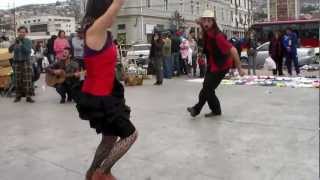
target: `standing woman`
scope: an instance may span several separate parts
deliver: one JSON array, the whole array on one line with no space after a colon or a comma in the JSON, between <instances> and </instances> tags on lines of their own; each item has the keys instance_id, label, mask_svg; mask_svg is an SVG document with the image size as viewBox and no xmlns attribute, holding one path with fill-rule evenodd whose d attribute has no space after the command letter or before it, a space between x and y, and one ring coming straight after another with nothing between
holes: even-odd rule
<instances>
[{"instance_id":1,"label":"standing woman","mask_svg":"<svg viewBox=\"0 0 320 180\"><path fill-rule=\"evenodd\" d=\"M193 76L196 77L197 65L197 57L198 49L197 42L195 38L195 31L193 30L191 30L189 36L189 41L190 47L192 51L192 62Z\"/></svg>"},{"instance_id":2,"label":"standing woman","mask_svg":"<svg viewBox=\"0 0 320 180\"><path fill-rule=\"evenodd\" d=\"M283 74L283 69L282 65L283 65L284 52L284 48L282 43L282 39L279 31L278 31L276 32L275 32L274 36L271 41L269 47L269 54L274 61L275 61L276 65L276 70L273 71L273 75L277 75L282 76Z\"/></svg>"},{"instance_id":3,"label":"standing woman","mask_svg":"<svg viewBox=\"0 0 320 180\"><path fill-rule=\"evenodd\" d=\"M162 85L163 81L163 50L164 42L162 39L160 34L159 33L155 33L153 38L152 39L150 55L150 57L149 57L153 63L156 77L156 82L153 84L156 85Z\"/></svg>"},{"instance_id":4,"label":"standing woman","mask_svg":"<svg viewBox=\"0 0 320 180\"><path fill-rule=\"evenodd\" d=\"M115 180L111 173L111 169L116 162L126 153L137 138L137 132L130 120L130 108L125 104L124 89L121 83L116 79L115 68L117 55L116 48L112 41L112 35L108 30L112 25L118 12L125 1L123 0L87 0L86 11L83 22L83 26L85 31L84 46L84 61L87 73L80 92L78 92L76 100L78 112L81 119L89 121L91 128L94 128L98 134L102 133L102 139L97 149L92 163L86 174L86 180L109 179Z\"/></svg>"},{"instance_id":5,"label":"standing woman","mask_svg":"<svg viewBox=\"0 0 320 180\"><path fill-rule=\"evenodd\" d=\"M58 35L57 39L54 40L54 50L56 57L56 58L58 61L62 59L63 59L63 53L65 48L70 48L70 45L66 37L65 36L65 31L61 30L58 33Z\"/></svg>"}]
</instances>

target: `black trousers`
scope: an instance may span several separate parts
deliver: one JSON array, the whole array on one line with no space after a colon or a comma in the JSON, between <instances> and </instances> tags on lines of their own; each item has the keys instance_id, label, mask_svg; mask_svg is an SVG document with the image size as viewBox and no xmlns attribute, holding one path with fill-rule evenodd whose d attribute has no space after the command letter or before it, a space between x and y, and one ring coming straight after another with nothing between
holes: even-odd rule
<instances>
[{"instance_id":1,"label":"black trousers","mask_svg":"<svg viewBox=\"0 0 320 180\"><path fill-rule=\"evenodd\" d=\"M66 94L68 97L68 99L73 99L72 96L72 85L65 82L64 83L56 85L56 90L60 95L62 99L66 99Z\"/></svg>"},{"instance_id":2,"label":"black trousers","mask_svg":"<svg viewBox=\"0 0 320 180\"><path fill-rule=\"evenodd\" d=\"M276 70L273 70L273 75L277 75L278 74L280 76L284 75L283 74L283 57L279 56L281 57L273 57L274 60L276 64Z\"/></svg>"},{"instance_id":3,"label":"black trousers","mask_svg":"<svg viewBox=\"0 0 320 180\"><path fill-rule=\"evenodd\" d=\"M227 70L220 72L213 73L208 70L205 76L203 84L203 87L199 94L199 101L194 107L195 110L199 113L207 101L209 106L209 107L213 113L221 114L221 108L219 100L216 95L215 92L215 90L219 85L229 70Z\"/></svg>"}]
</instances>

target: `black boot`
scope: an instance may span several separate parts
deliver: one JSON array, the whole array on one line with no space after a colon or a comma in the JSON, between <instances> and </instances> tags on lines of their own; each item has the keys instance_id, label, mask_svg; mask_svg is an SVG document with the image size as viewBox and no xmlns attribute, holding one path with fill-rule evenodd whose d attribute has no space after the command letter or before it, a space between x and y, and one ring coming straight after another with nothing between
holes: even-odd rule
<instances>
[{"instance_id":1,"label":"black boot","mask_svg":"<svg viewBox=\"0 0 320 180\"><path fill-rule=\"evenodd\" d=\"M65 101L66 97L61 97L60 104L64 104L66 101L66 99Z\"/></svg>"},{"instance_id":2,"label":"black boot","mask_svg":"<svg viewBox=\"0 0 320 180\"><path fill-rule=\"evenodd\" d=\"M26 102L30 103L34 103L35 102L31 97L27 97L26 100Z\"/></svg>"},{"instance_id":3,"label":"black boot","mask_svg":"<svg viewBox=\"0 0 320 180\"><path fill-rule=\"evenodd\" d=\"M193 107L188 107L187 110L190 114L192 117L198 116L197 115L201 112L196 111Z\"/></svg>"},{"instance_id":4,"label":"black boot","mask_svg":"<svg viewBox=\"0 0 320 180\"><path fill-rule=\"evenodd\" d=\"M14 103L20 102L21 101L21 97L16 97L14 101Z\"/></svg>"},{"instance_id":5,"label":"black boot","mask_svg":"<svg viewBox=\"0 0 320 180\"><path fill-rule=\"evenodd\" d=\"M205 117L208 118L217 116L221 116L221 112L219 113L212 112L210 113L205 114Z\"/></svg>"}]
</instances>

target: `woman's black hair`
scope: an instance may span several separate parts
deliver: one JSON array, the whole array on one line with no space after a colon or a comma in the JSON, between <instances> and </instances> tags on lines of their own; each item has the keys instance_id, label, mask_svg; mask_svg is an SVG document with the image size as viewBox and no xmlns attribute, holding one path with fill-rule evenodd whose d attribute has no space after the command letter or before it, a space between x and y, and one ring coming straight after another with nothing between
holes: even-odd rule
<instances>
[{"instance_id":1,"label":"woman's black hair","mask_svg":"<svg viewBox=\"0 0 320 180\"><path fill-rule=\"evenodd\" d=\"M113 2L113 0L88 0L86 6L86 11L83 19L82 26L83 27L87 26L88 24L92 24L94 20L95 20L104 14L111 5Z\"/></svg>"},{"instance_id":2,"label":"woman's black hair","mask_svg":"<svg viewBox=\"0 0 320 180\"><path fill-rule=\"evenodd\" d=\"M58 35L59 39L61 35L61 33L65 33L65 31L61 30L59 30Z\"/></svg>"}]
</instances>

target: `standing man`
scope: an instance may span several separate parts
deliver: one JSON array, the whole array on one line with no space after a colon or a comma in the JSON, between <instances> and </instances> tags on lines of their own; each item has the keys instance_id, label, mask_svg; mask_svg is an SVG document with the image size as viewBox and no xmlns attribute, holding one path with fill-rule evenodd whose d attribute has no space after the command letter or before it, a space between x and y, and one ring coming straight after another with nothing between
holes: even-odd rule
<instances>
[{"instance_id":1,"label":"standing man","mask_svg":"<svg viewBox=\"0 0 320 180\"><path fill-rule=\"evenodd\" d=\"M48 40L47 45L47 57L50 64L53 64L55 61L55 55L54 46L54 42L57 38L57 36L56 35L52 35L50 39Z\"/></svg>"},{"instance_id":2,"label":"standing man","mask_svg":"<svg viewBox=\"0 0 320 180\"><path fill-rule=\"evenodd\" d=\"M215 89L217 88L224 77L229 70L232 66L234 62L238 70L240 75L243 76L244 74L237 51L226 39L224 35L220 30L218 26L214 17L214 13L210 10L206 10L203 15L198 22L202 28L204 44L204 52L207 58L208 70L205 76L202 89L199 95L199 102L192 107L187 108L193 118L198 115L207 101L211 110L212 111L204 116L207 117L211 117L221 115L221 110L220 103L215 93Z\"/></svg>"},{"instance_id":3,"label":"standing man","mask_svg":"<svg viewBox=\"0 0 320 180\"><path fill-rule=\"evenodd\" d=\"M26 27L22 26L18 28L18 37L15 42L15 44L11 46L10 51L14 52L13 65L15 77L16 98L15 98L14 102L19 102L24 95L26 97L26 101L30 103L34 103L34 101L31 97L32 93L33 93L32 78L32 68L30 60L31 60L31 56L32 43L30 39L26 38L27 32L28 34L28 30Z\"/></svg>"},{"instance_id":4,"label":"standing man","mask_svg":"<svg viewBox=\"0 0 320 180\"><path fill-rule=\"evenodd\" d=\"M84 42L83 37L83 30L80 28L78 28L76 32L77 32L77 34L76 36L72 38L71 43L72 48L73 56L75 60L79 65L81 69L85 69L83 61Z\"/></svg>"},{"instance_id":5,"label":"standing man","mask_svg":"<svg viewBox=\"0 0 320 180\"><path fill-rule=\"evenodd\" d=\"M288 28L286 31L286 33L283 38L283 46L285 47L286 63L289 75L292 76L292 61L293 61L295 68L297 76L301 75L300 74L300 70L299 67L297 54L298 40L297 34L292 31L292 29Z\"/></svg>"},{"instance_id":6,"label":"standing man","mask_svg":"<svg viewBox=\"0 0 320 180\"><path fill-rule=\"evenodd\" d=\"M164 63L164 69L163 67L164 74L164 78L169 79L173 78L172 77L173 72L172 65L172 60L171 55L172 57L171 51L171 47L172 43L170 38L168 34L163 35L165 36L163 41L164 41L163 49Z\"/></svg>"},{"instance_id":7,"label":"standing man","mask_svg":"<svg viewBox=\"0 0 320 180\"><path fill-rule=\"evenodd\" d=\"M155 81L154 85L162 85L163 81L163 45L164 43L160 33L159 32L155 32L152 38L150 53L149 58L153 63L155 71L156 79L156 83Z\"/></svg>"},{"instance_id":8,"label":"standing man","mask_svg":"<svg viewBox=\"0 0 320 180\"><path fill-rule=\"evenodd\" d=\"M172 60L174 65L172 66L174 66L173 70L175 75L179 76L181 73L180 55L180 47L181 41L180 37L179 37L177 32L174 32L172 38L171 53L172 51Z\"/></svg>"}]
</instances>

